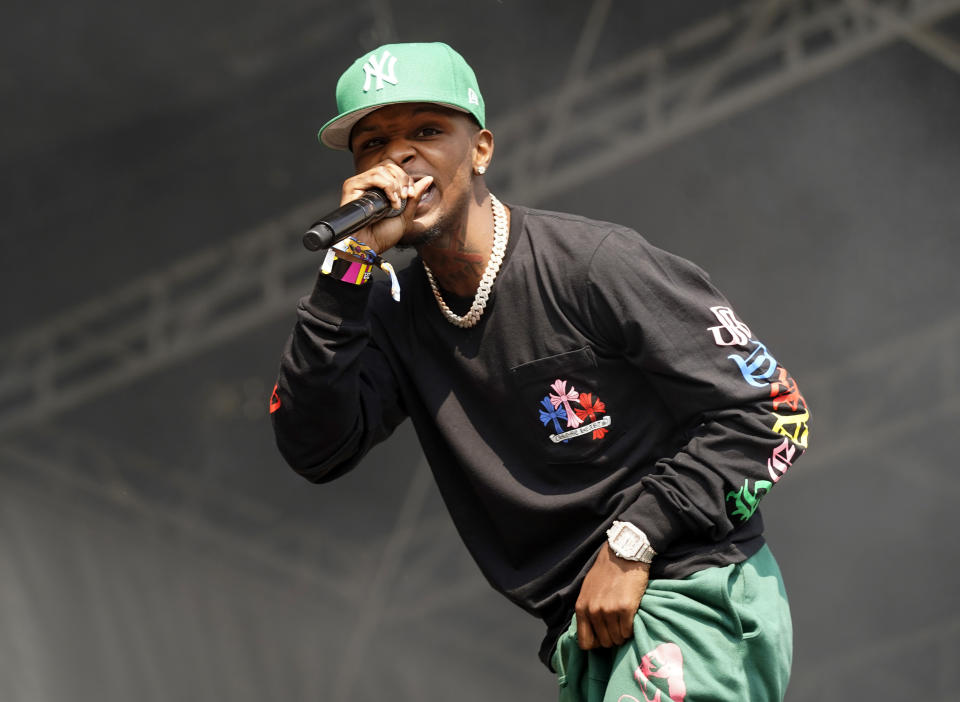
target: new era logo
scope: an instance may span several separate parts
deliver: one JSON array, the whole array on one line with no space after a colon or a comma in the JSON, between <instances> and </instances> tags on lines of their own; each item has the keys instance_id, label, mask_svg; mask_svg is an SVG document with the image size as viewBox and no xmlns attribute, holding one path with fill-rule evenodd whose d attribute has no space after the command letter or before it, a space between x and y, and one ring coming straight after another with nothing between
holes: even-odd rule
<instances>
[{"instance_id":1,"label":"new era logo","mask_svg":"<svg viewBox=\"0 0 960 702\"><path fill-rule=\"evenodd\" d=\"M383 89L385 81L397 86L398 81L395 75L395 66L397 61L396 57L391 55L389 51L385 50L379 60L376 55L371 56L363 66L363 69L366 75L364 84L362 90L367 93L370 90L372 78L376 77L375 89L378 91Z\"/></svg>"}]
</instances>

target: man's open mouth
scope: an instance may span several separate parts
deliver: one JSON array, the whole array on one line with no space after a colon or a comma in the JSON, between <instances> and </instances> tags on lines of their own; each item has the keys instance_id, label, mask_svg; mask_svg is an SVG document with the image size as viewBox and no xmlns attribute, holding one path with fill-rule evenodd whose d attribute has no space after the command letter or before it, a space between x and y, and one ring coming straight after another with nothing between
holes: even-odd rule
<instances>
[{"instance_id":1,"label":"man's open mouth","mask_svg":"<svg viewBox=\"0 0 960 702\"><path fill-rule=\"evenodd\" d=\"M435 186L432 182L423 193L420 197L418 204L418 210L422 206L431 203L434 198L436 194L436 190Z\"/></svg>"}]
</instances>

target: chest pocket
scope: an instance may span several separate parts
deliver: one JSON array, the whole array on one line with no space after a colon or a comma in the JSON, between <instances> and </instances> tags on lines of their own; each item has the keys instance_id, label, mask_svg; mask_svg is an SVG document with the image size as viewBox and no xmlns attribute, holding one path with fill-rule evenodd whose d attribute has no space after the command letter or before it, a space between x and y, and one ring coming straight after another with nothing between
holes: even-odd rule
<instances>
[{"instance_id":1,"label":"chest pocket","mask_svg":"<svg viewBox=\"0 0 960 702\"><path fill-rule=\"evenodd\" d=\"M612 420L608 407L598 394L600 380L597 359L591 347L583 347L575 350L534 360L511 369L512 379L518 395L523 416L520 426L532 460L551 464L589 461L602 453L611 440Z\"/></svg>"}]
</instances>

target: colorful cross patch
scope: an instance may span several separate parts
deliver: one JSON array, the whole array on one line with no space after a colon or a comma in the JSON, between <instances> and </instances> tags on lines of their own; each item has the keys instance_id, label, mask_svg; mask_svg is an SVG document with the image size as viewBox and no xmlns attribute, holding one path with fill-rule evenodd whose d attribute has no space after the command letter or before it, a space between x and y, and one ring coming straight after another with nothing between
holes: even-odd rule
<instances>
[{"instance_id":1,"label":"colorful cross patch","mask_svg":"<svg viewBox=\"0 0 960 702\"><path fill-rule=\"evenodd\" d=\"M557 379L549 386L553 392L543 397L540 402L539 417L543 425L554 430L548 437L554 443L567 443L571 438L591 434L593 441L604 438L612 421L611 417L605 414L606 408L602 400L591 393L580 393L571 384L568 390L568 380Z\"/></svg>"}]
</instances>

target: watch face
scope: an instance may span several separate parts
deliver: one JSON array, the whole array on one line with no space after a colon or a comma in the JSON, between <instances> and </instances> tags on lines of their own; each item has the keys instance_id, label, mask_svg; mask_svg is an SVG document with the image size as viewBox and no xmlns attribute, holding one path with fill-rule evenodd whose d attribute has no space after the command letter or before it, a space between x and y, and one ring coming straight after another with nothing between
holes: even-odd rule
<instances>
[{"instance_id":1,"label":"watch face","mask_svg":"<svg viewBox=\"0 0 960 702\"><path fill-rule=\"evenodd\" d=\"M617 534L617 547L622 552L630 556L635 556L639 550L643 547L643 543L637 535L633 533L628 529L621 529L619 534Z\"/></svg>"},{"instance_id":2,"label":"watch face","mask_svg":"<svg viewBox=\"0 0 960 702\"><path fill-rule=\"evenodd\" d=\"M638 535L628 528L621 528L615 536L615 543L617 548L623 555L632 556L636 555L644 545L643 540Z\"/></svg>"},{"instance_id":3,"label":"watch face","mask_svg":"<svg viewBox=\"0 0 960 702\"><path fill-rule=\"evenodd\" d=\"M627 560L638 561L649 564L656 555L645 533L631 523L615 521L611 528L607 531L608 543L614 554L619 557Z\"/></svg>"}]
</instances>

